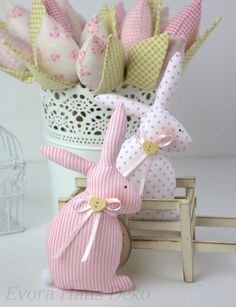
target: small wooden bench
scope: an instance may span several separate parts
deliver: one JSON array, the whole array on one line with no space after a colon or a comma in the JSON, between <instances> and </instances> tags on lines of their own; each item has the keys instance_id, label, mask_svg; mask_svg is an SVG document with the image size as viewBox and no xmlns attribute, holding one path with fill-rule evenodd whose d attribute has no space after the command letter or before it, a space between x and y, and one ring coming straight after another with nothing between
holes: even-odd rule
<instances>
[{"instance_id":1,"label":"small wooden bench","mask_svg":"<svg viewBox=\"0 0 236 307\"><path fill-rule=\"evenodd\" d=\"M122 217L130 232L132 241L132 248L137 249L151 249L169 251L178 251L182 253L183 270L184 282L193 282L194 278L193 261L193 256L195 251L200 252L228 252L226 253L236 252L236 242L212 241L208 241L196 240L195 235L196 227L217 227L236 228L236 218L222 217L215 217L211 216L207 217L196 215L197 200L196 195L196 179L193 177L177 178L177 188L184 189L184 195L168 200L143 200L142 209L149 210L156 210L160 211L162 210L179 211L180 215L180 219L171 221L159 220L152 221L148 220L133 220L128 216ZM72 196L68 198L63 198L59 199L59 207L63 206L67 202L74 196L83 191L86 187L86 178L76 178L76 189Z\"/></svg>"}]
</instances>

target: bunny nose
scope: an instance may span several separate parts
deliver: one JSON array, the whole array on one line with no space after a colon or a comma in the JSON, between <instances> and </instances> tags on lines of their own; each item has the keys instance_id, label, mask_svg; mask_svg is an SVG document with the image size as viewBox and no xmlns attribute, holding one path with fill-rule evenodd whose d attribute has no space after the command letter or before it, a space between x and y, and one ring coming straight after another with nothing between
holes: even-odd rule
<instances>
[{"instance_id":1,"label":"bunny nose","mask_svg":"<svg viewBox=\"0 0 236 307\"><path fill-rule=\"evenodd\" d=\"M145 140L143 144L143 148L144 152L148 155L152 155L156 153L159 149L159 147L157 143L146 140Z\"/></svg>"},{"instance_id":2,"label":"bunny nose","mask_svg":"<svg viewBox=\"0 0 236 307\"><path fill-rule=\"evenodd\" d=\"M89 200L89 204L91 208L94 212L99 212L105 209L107 205L107 201L104 199L99 198L95 197L91 197L90 202Z\"/></svg>"}]
</instances>

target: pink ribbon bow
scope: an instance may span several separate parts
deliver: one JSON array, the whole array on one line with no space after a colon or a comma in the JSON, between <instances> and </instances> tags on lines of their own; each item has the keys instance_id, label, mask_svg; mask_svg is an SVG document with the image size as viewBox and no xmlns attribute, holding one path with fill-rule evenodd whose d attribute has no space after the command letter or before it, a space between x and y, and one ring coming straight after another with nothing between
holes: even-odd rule
<instances>
[{"instance_id":1,"label":"pink ribbon bow","mask_svg":"<svg viewBox=\"0 0 236 307\"><path fill-rule=\"evenodd\" d=\"M173 139L174 138L170 135L162 134L164 135L160 135L156 141L157 142L154 142L150 141L150 143L155 143L157 146L157 150L153 153L149 155L143 150L142 154L137 161L134 161L134 164L131 164L131 167L123 174L126 179L133 171L134 171L146 160L145 172L144 176L142 176L139 190L139 194L142 195L143 193L144 188L146 180L146 176L151 165L154 159L157 152L162 149L167 147L172 143ZM144 145L145 141L148 141L145 137L141 135L141 131L136 134L137 141L142 145Z\"/></svg>"},{"instance_id":2,"label":"pink ribbon bow","mask_svg":"<svg viewBox=\"0 0 236 307\"><path fill-rule=\"evenodd\" d=\"M89 202L92 197L89 197L88 200L82 200L84 199L78 200L78 202L74 205L74 209L77 210L77 206L87 201L88 205L84 208L77 211L81 213L87 212L86 213L83 219L82 219L74 230L69 237L68 237L60 248L53 257L56 259L60 258L61 256L66 250L78 234L87 221L89 219L91 215L95 214L95 220L92 229L88 244L87 245L84 253L81 260L82 262L86 261L90 253L92 247L95 240L97 231L102 214L104 213L114 217L116 217L116 216L115 212L119 211L121 207L121 202L119 199L113 198L105 199L106 201L106 206L102 211L96 212L90 207ZM113 208L110 206L114 204L118 204L117 208Z\"/></svg>"}]
</instances>

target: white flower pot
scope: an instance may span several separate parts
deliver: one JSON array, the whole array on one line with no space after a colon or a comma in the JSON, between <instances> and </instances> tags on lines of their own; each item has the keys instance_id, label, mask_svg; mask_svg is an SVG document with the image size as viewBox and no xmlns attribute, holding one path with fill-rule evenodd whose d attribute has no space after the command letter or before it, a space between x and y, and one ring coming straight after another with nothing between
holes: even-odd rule
<instances>
[{"instance_id":1,"label":"white flower pot","mask_svg":"<svg viewBox=\"0 0 236 307\"><path fill-rule=\"evenodd\" d=\"M95 102L93 93L85 87L79 85L74 88L67 90L54 91L48 90L41 90L41 96L43 108L45 128L44 134L47 145L60 147L73 152L87 159L94 161L98 161L107 125L112 114L113 110L102 107ZM49 161L49 169L51 181L52 199L56 213L58 209L57 204L57 198L64 196L68 196L74 191L74 178L81 175L65 169ZM145 92L133 86L128 86L122 89L117 93L119 94L149 105L153 104L155 97L155 91ZM139 126L139 119L128 116L128 124L126 138L134 134Z\"/></svg>"}]
</instances>

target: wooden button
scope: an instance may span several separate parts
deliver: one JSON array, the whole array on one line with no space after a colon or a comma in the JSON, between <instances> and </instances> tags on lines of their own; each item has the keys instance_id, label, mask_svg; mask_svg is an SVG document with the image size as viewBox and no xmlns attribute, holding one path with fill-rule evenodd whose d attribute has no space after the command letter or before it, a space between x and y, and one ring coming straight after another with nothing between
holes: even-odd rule
<instances>
[{"instance_id":1,"label":"wooden button","mask_svg":"<svg viewBox=\"0 0 236 307\"><path fill-rule=\"evenodd\" d=\"M94 212L99 212L106 208L107 204L106 200L100 198L92 197L89 202L89 204L91 208Z\"/></svg>"},{"instance_id":2,"label":"wooden button","mask_svg":"<svg viewBox=\"0 0 236 307\"><path fill-rule=\"evenodd\" d=\"M158 144L147 140L145 140L143 144L143 149L146 154L149 155L155 154L158 150L159 149Z\"/></svg>"}]
</instances>

